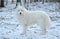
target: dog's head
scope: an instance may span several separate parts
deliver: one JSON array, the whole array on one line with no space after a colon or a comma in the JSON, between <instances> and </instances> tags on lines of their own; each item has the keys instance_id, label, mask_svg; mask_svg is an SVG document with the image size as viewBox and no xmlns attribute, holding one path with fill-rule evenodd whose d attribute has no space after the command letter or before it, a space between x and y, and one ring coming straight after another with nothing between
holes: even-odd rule
<instances>
[{"instance_id":1,"label":"dog's head","mask_svg":"<svg viewBox=\"0 0 60 39\"><path fill-rule=\"evenodd\" d=\"M18 5L16 9L18 14L20 15L24 15L25 14L27 10L26 11L25 7Z\"/></svg>"}]
</instances>

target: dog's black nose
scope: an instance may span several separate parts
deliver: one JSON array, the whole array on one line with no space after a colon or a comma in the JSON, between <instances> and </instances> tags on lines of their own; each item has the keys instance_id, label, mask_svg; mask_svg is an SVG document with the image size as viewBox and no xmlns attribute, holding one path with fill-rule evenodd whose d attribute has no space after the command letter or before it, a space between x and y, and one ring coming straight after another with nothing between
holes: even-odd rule
<instances>
[{"instance_id":1,"label":"dog's black nose","mask_svg":"<svg viewBox=\"0 0 60 39\"><path fill-rule=\"evenodd\" d=\"M21 11L20 14L21 16Z\"/></svg>"}]
</instances>

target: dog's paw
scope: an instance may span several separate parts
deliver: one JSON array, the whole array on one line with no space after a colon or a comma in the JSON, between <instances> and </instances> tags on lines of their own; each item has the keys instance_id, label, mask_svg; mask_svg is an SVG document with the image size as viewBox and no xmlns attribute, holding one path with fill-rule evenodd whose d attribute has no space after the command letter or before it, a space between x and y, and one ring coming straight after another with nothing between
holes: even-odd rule
<instances>
[{"instance_id":1,"label":"dog's paw","mask_svg":"<svg viewBox=\"0 0 60 39\"><path fill-rule=\"evenodd\" d=\"M46 35L47 31L43 32L39 33L42 35Z\"/></svg>"},{"instance_id":2,"label":"dog's paw","mask_svg":"<svg viewBox=\"0 0 60 39\"><path fill-rule=\"evenodd\" d=\"M26 35L26 32L23 32L19 35Z\"/></svg>"},{"instance_id":3,"label":"dog's paw","mask_svg":"<svg viewBox=\"0 0 60 39\"><path fill-rule=\"evenodd\" d=\"M42 35L46 35L46 33L41 32L40 34Z\"/></svg>"}]
</instances>

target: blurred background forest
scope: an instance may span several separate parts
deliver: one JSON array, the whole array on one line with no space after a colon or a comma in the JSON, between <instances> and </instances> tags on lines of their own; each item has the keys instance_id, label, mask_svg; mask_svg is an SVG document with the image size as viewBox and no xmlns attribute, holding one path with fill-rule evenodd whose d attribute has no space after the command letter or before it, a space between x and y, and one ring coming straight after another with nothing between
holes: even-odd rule
<instances>
[{"instance_id":1,"label":"blurred background forest","mask_svg":"<svg viewBox=\"0 0 60 39\"><path fill-rule=\"evenodd\" d=\"M32 3L33 2L42 2L43 5L45 1L46 2L56 2L54 3L59 2L60 4L60 0L0 0L0 7L4 7L4 6L8 5L9 2L14 3L18 4L17 3L19 2L23 5Z\"/></svg>"}]
</instances>

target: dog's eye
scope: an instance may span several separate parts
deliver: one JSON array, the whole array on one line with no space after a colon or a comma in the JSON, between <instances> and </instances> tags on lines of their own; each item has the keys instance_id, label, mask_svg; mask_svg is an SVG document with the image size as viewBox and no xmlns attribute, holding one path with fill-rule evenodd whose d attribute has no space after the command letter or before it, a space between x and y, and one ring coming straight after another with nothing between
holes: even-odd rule
<instances>
[{"instance_id":1,"label":"dog's eye","mask_svg":"<svg viewBox=\"0 0 60 39\"><path fill-rule=\"evenodd\" d=\"M21 11L23 11L22 9Z\"/></svg>"},{"instance_id":2,"label":"dog's eye","mask_svg":"<svg viewBox=\"0 0 60 39\"><path fill-rule=\"evenodd\" d=\"M20 11L20 16L22 14Z\"/></svg>"}]
</instances>

